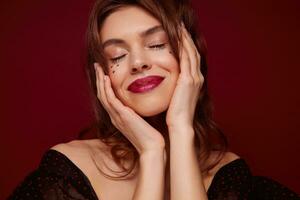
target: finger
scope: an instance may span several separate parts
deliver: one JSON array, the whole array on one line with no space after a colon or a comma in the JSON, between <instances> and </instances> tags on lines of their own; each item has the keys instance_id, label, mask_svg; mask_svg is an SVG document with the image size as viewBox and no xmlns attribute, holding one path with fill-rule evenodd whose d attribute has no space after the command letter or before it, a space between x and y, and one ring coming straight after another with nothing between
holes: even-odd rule
<instances>
[{"instance_id":1,"label":"finger","mask_svg":"<svg viewBox=\"0 0 300 200\"><path fill-rule=\"evenodd\" d=\"M193 40L191 35L187 30L184 25L183 23L183 30L185 31L183 31L186 36L186 38L189 44L190 44L189 46L193 49L195 53L192 55L196 55L194 56L199 59L196 60L199 62L196 64L200 64L200 57L201 57L197 48L194 41Z\"/></svg>"},{"instance_id":2,"label":"finger","mask_svg":"<svg viewBox=\"0 0 300 200\"><path fill-rule=\"evenodd\" d=\"M185 47L183 45L181 52L180 62L180 66L181 74L185 76L191 76L190 63L189 57L187 51Z\"/></svg>"},{"instance_id":3,"label":"finger","mask_svg":"<svg viewBox=\"0 0 300 200\"><path fill-rule=\"evenodd\" d=\"M97 63L95 63L95 68L97 69L96 73L98 78L97 81L97 96L100 101L105 109L111 116L115 114L114 113L112 109L111 109L107 99L105 91L104 74L102 67Z\"/></svg>"},{"instance_id":4,"label":"finger","mask_svg":"<svg viewBox=\"0 0 300 200\"><path fill-rule=\"evenodd\" d=\"M186 46L188 56L191 64L190 67L191 75L193 76L194 80L195 78L198 79L200 74L199 75L200 54L199 54L197 49L190 35L187 31L185 27L183 27L183 41L185 48Z\"/></svg>"},{"instance_id":5,"label":"finger","mask_svg":"<svg viewBox=\"0 0 300 200\"><path fill-rule=\"evenodd\" d=\"M188 37L184 30L183 31L183 46L185 47L187 56L190 62L189 69L191 76L194 77L195 75L195 65L197 64L196 61L195 57L192 55L194 55L193 53L193 49L192 49L187 37Z\"/></svg>"},{"instance_id":6,"label":"finger","mask_svg":"<svg viewBox=\"0 0 300 200\"><path fill-rule=\"evenodd\" d=\"M203 76L201 72L201 56L195 44L195 43L192 38L190 34L185 27L183 23L182 24L184 28L184 32L187 37L186 37L189 43L194 50L194 54L193 54L196 58L196 70L198 74L200 77Z\"/></svg>"},{"instance_id":7,"label":"finger","mask_svg":"<svg viewBox=\"0 0 300 200\"><path fill-rule=\"evenodd\" d=\"M181 29L182 38L182 42L180 52L180 66L181 74L185 76L189 76L191 75L190 66L190 62L186 47L186 43L184 38L184 34L182 30Z\"/></svg>"},{"instance_id":8,"label":"finger","mask_svg":"<svg viewBox=\"0 0 300 200\"><path fill-rule=\"evenodd\" d=\"M124 111L124 106L122 102L117 98L112 88L110 78L107 76L105 76L105 91L107 98L108 102L113 110L117 113L119 114L123 112L121 111Z\"/></svg>"},{"instance_id":9,"label":"finger","mask_svg":"<svg viewBox=\"0 0 300 200\"><path fill-rule=\"evenodd\" d=\"M103 104L103 101L101 97L101 88L100 90L101 86L100 75L99 75L100 73L98 68L100 68L99 64L98 63L94 63L94 64L96 79L97 95L98 100Z\"/></svg>"}]
</instances>

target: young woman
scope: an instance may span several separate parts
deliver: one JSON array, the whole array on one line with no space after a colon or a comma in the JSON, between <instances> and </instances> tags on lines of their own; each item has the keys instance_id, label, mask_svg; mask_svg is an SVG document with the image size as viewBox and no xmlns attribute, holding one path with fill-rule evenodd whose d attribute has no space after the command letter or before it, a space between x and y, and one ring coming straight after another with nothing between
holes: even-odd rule
<instances>
[{"instance_id":1,"label":"young woman","mask_svg":"<svg viewBox=\"0 0 300 200\"><path fill-rule=\"evenodd\" d=\"M252 176L246 162L237 155L228 151L225 137L212 120L211 105L207 90L207 81L206 47L202 36L197 31L195 19L190 5L187 1L125 0L112 1L108 0L100 0L95 3L89 21L88 32L88 58L87 73L90 81L96 120L95 126L98 137L94 139L77 140L55 146L46 152L38 169L31 173L9 198L14 199L39 199L140 200L157 200L170 199L175 200L236 199L297 199L297 195L277 183L265 178Z\"/></svg>"}]
</instances>

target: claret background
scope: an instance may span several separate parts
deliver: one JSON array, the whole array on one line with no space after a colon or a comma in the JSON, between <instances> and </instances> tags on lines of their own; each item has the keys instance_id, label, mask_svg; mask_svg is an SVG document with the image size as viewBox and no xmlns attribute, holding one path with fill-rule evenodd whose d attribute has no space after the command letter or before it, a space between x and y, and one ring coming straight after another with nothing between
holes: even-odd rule
<instances>
[{"instance_id":1,"label":"claret background","mask_svg":"<svg viewBox=\"0 0 300 200\"><path fill-rule=\"evenodd\" d=\"M208 44L210 90L215 106L215 118L227 136L232 150L245 159L251 167L253 174L268 176L282 183L300 194L300 158L300 133L299 129L300 119L300 58L299 54L300 40L300 1L296 0L279 1L275 0L245 0L241 1L231 0L194 0L193 4L200 18L200 23ZM5 0L0 2L0 85L1 91L0 106L1 122L0 156L1 160L0 171L0 199L4 199L28 173L36 168L44 152L53 145L74 139L80 130L88 126L92 119L92 113L87 90L87 83L84 75L85 49L85 34L89 11L93 3L92 0L81 1L67 0L62 1L54 0L29 0L25 1Z\"/></svg>"}]
</instances>

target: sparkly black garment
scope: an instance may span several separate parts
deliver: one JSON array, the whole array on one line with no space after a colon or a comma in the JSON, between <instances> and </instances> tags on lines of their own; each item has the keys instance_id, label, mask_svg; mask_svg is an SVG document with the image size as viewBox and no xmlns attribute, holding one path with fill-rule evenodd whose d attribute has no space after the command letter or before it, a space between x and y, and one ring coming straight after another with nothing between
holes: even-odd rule
<instances>
[{"instance_id":1,"label":"sparkly black garment","mask_svg":"<svg viewBox=\"0 0 300 200\"><path fill-rule=\"evenodd\" d=\"M88 179L79 168L75 165L63 154L54 150L48 150L44 155L38 169L29 174L25 179L15 190L8 199L11 200L61 200L99 200ZM208 196L209 200L235 200L246 199L263 200L286 200L291 199L296 200L300 200L298 195L287 188L270 179L263 177L252 176L246 162L242 159L237 159L222 167L216 174L208 191Z\"/></svg>"}]
</instances>

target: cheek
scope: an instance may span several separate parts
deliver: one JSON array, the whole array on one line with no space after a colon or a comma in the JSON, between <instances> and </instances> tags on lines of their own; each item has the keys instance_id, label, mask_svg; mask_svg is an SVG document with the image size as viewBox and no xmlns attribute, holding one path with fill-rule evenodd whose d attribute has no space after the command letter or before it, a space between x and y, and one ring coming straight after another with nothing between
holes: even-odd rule
<instances>
[{"instance_id":1,"label":"cheek","mask_svg":"<svg viewBox=\"0 0 300 200\"><path fill-rule=\"evenodd\" d=\"M119 85L117 81L114 77L110 77L111 82L111 86L114 92L115 92L115 94L118 89Z\"/></svg>"},{"instance_id":2,"label":"cheek","mask_svg":"<svg viewBox=\"0 0 300 200\"><path fill-rule=\"evenodd\" d=\"M179 67L178 63L173 55L171 55L168 51L168 54L163 54L159 56L156 56L154 59L156 60L153 62L156 62L158 66L162 66L166 70L170 72L180 73L179 72Z\"/></svg>"},{"instance_id":3,"label":"cheek","mask_svg":"<svg viewBox=\"0 0 300 200\"><path fill-rule=\"evenodd\" d=\"M112 80L113 79L120 79L120 77L124 76L125 73L127 73L128 65L127 61L123 61L121 62L120 62L116 64L110 64L109 67L108 73Z\"/></svg>"},{"instance_id":4,"label":"cheek","mask_svg":"<svg viewBox=\"0 0 300 200\"><path fill-rule=\"evenodd\" d=\"M114 92L117 97L120 97L122 89L121 86L122 88L122 80L123 80L117 72L114 74L110 74L111 86Z\"/></svg>"}]
</instances>

